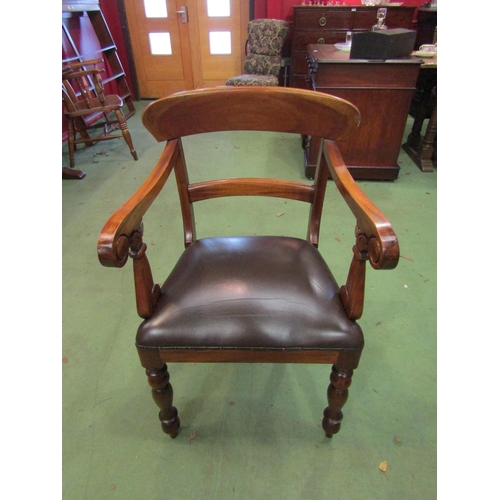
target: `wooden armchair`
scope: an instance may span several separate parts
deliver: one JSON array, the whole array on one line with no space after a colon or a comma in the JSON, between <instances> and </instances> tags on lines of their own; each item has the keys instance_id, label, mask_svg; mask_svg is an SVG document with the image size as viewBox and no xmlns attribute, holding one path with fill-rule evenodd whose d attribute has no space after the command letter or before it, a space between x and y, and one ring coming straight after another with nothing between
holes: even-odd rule
<instances>
[{"instance_id":1,"label":"wooden armchair","mask_svg":"<svg viewBox=\"0 0 500 500\"><path fill-rule=\"evenodd\" d=\"M115 212L104 226L98 242L98 256L103 266L122 267L130 256L133 262L138 315L144 319L137 332L136 345L141 362L146 371L154 400L160 409L159 417L164 431L173 438L178 434L180 425L166 362L325 363L332 365L322 426L328 438L339 431L353 371L357 367L364 343L362 330L356 322L363 310L366 261L375 269L392 269L397 265L399 254L398 241L390 223L362 192L347 170L336 142L354 130L360 121L359 111L345 100L313 91L276 87L223 87L178 93L150 104L143 114L144 125L158 141L168 141L156 166L137 192ZM231 130L272 131L324 137L321 159L313 184L285 180L257 178L233 178L190 183L181 138L193 134ZM304 239L280 236L212 237L196 239L193 206L200 201L219 197L244 195L285 198L310 204L308 227ZM185 249L163 285L155 284L146 254L142 219L173 171L176 177L184 229ZM320 219L329 173L356 219L352 262L344 286L339 287L318 250Z\"/></svg>"},{"instance_id":2,"label":"wooden armchair","mask_svg":"<svg viewBox=\"0 0 500 500\"><path fill-rule=\"evenodd\" d=\"M116 94L105 95L101 73L105 70L97 68L98 64L103 62L101 58L62 66L62 96L65 116L68 124L68 144L71 168L75 167L74 153L77 144L93 145L95 142L114 139L123 137L128 145L133 158L137 161L137 156L125 118L121 110L124 101ZM103 130L102 135L90 135L89 131L102 126ZM115 119L110 118L113 112L115 115ZM115 129L117 133L111 134Z\"/></svg>"}]
</instances>

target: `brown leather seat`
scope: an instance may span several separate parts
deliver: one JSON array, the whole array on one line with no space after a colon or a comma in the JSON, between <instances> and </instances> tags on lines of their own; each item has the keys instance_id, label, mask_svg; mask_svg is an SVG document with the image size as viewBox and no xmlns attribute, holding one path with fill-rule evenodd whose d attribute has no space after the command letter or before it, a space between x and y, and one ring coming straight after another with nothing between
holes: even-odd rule
<instances>
[{"instance_id":1,"label":"brown leather seat","mask_svg":"<svg viewBox=\"0 0 500 500\"><path fill-rule=\"evenodd\" d=\"M399 254L398 241L390 223L362 192L347 170L336 142L347 136L359 124L359 112L353 105L341 99L317 92L281 87L247 87L239 86L182 92L151 103L143 114L143 123L156 139L167 143L157 165L135 194L114 213L103 228L98 245L99 259L104 266L123 267L130 256L133 260L138 314L144 319L137 332L136 345L141 362L146 371L163 430L172 437L176 437L181 426L177 410L173 405L173 391L166 362L220 362L327 363L332 365L322 426L328 438L339 431L349 386L363 348L363 334L356 320L362 315L366 261L376 269L392 269L397 265ZM275 179L244 177L190 183L181 138L187 135L231 130L295 133L298 141L304 136L324 137L323 148L314 183ZM195 207L198 202L226 196L253 196L276 197L307 203L310 207L305 239L285 236L245 236L196 238ZM153 279L143 238L142 219L173 171L176 178L183 222L185 249L161 288ZM339 287L318 249L320 220L329 175L354 215L355 236L352 260L345 285ZM209 165L203 165L198 175L209 169Z\"/></svg>"},{"instance_id":2,"label":"brown leather seat","mask_svg":"<svg viewBox=\"0 0 500 500\"><path fill-rule=\"evenodd\" d=\"M333 349L360 349L363 345L363 336L359 326L347 318L339 296L339 288L318 250L306 241L294 238L261 236L257 237L205 238L195 242L187 248L162 288L162 296L152 316L140 326L137 337L137 345L143 347L166 347L170 349L198 348L203 349Z\"/></svg>"}]
</instances>

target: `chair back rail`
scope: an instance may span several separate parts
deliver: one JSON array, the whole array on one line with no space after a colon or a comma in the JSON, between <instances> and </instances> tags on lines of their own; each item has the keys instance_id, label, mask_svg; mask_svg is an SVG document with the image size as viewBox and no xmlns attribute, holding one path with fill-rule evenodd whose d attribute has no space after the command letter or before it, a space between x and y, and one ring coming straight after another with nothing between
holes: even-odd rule
<instances>
[{"instance_id":1,"label":"chair back rail","mask_svg":"<svg viewBox=\"0 0 500 500\"><path fill-rule=\"evenodd\" d=\"M247 87L225 87L184 92L160 99L150 104L143 114L144 125L159 142L194 134L234 130L271 131L323 137L338 141L347 136L359 125L360 115L357 108L345 100L317 92L291 88L269 88L263 87L253 88L249 94Z\"/></svg>"},{"instance_id":2,"label":"chair back rail","mask_svg":"<svg viewBox=\"0 0 500 500\"><path fill-rule=\"evenodd\" d=\"M358 126L360 118L358 109L347 101L324 94L297 89L252 87L250 92L247 87L225 87L178 93L151 103L143 114L144 125L158 141L177 139L195 134L235 130L280 132L327 137L333 140L340 140L348 135ZM281 197L306 202L312 204L307 234L307 238L313 245L318 246L321 213L328 174L326 163L319 171L315 185L276 179L253 178L241 179L226 179L190 184L184 160L176 164L175 169L184 222L186 247L195 240L193 203L212 198L230 196L262 196Z\"/></svg>"},{"instance_id":3,"label":"chair back rail","mask_svg":"<svg viewBox=\"0 0 500 500\"><path fill-rule=\"evenodd\" d=\"M252 178L233 178L213 181L209 181L190 184L188 188L189 198L191 203L217 197L238 196L261 196L278 197L305 202L312 203L314 194L314 187L302 183L278 179Z\"/></svg>"},{"instance_id":4,"label":"chair back rail","mask_svg":"<svg viewBox=\"0 0 500 500\"><path fill-rule=\"evenodd\" d=\"M87 109L91 109L98 106L105 106L104 87L101 74L104 70L97 68L86 69L86 70L70 67L72 71L68 72L63 71L62 75L63 85L63 98L69 112L70 111L76 111L79 104L84 103ZM98 98L98 103L94 100Z\"/></svg>"}]
</instances>

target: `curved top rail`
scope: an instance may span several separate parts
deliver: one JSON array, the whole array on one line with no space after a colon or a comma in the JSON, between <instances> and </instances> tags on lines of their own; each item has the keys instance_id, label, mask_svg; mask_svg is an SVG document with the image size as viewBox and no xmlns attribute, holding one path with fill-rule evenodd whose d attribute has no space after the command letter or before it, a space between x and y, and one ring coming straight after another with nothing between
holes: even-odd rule
<instances>
[{"instance_id":1,"label":"curved top rail","mask_svg":"<svg viewBox=\"0 0 500 500\"><path fill-rule=\"evenodd\" d=\"M352 104L340 98L319 92L301 89L280 87L233 87L227 86L181 92L159 99L148 106L145 110L142 117L144 125L159 142L194 134L232 130L247 130L295 133L339 140L347 136L360 124L360 111Z\"/></svg>"}]
</instances>

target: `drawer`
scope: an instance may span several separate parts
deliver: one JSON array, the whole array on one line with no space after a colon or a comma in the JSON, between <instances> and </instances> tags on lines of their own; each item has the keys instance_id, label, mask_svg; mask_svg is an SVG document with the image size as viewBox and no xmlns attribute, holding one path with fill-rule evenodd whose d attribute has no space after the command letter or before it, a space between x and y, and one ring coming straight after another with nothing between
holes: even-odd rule
<instances>
[{"instance_id":1,"label":"drawer","mask_svg":"<svg viewBox=\"0 0 500 500\"><path fill-rule=\"evenodd\" d=\"M411 29L413 16L413 10L407 9L402 10L395 8L392 9L388 8L385 23L389 29L396 28L400 28ZM377 23L377 9L372 10L356 10L353 17L353 30L371 30L372 26Z\"/></svg>"},{"instance_id":2,"label":"drawer","mask_svg":"<svg viewBox=\"0 0 500 500\"><path fill-rule=\"evenodd\" d=\"M356 11L353 17L353 30L371 30L372 26L377 23L377 10L360 10Z\"/></svg>"},{"instance_id":3,"label":"drawer","mask_svg":"<svg viewBox=\"0 0 500 500\"><path fill-rule=\"evenodd\" d=\"M420 68L419 64L412 63L408 64L398 63L389 64L385 63L345 63L331 64L319 63L314 77L317 87L322 88L342 88L365 89L382 88L389 89L393 88L411 90L415 88L416 83Z\"/></svg>"},{"instance_id":4,"label":"drawer","mask_svg":"<svg viewBox=\"0 0 500 500\"><path fill-rule=\"evenodd\" d=\"M293 51L307 51L307 45L312 44L332 44L345 42L345 39L347 30L343 31L315 30L310 30L306 31L295 31L293 41Z\"/></svg>"},{"instance_id":5,"label":"drawer","mask_svg":"<svg viewBox=\"0 0 500 500\"><path fill-rule=\"evenodd\" d=\"M398 28L411 29L413 23L414 9L402 8L393 8L388 10L385 23L389 29Z\"/></svg>"},{"instance_id":6,"label":"drawer","mask_svg":"<svg viewBox=\"0 0 500 500\"><path fill-rule=\"evenodd\" d=\"M352 24L353 12L351 8L341 9L327 10L320 7L315 7L308 9L295 9L294 29L297 30L305 29L344 30L350 30Z\"/></svg>"}]
</instances>

